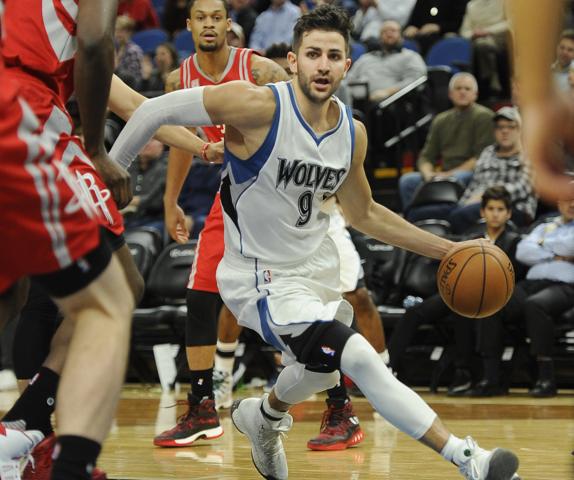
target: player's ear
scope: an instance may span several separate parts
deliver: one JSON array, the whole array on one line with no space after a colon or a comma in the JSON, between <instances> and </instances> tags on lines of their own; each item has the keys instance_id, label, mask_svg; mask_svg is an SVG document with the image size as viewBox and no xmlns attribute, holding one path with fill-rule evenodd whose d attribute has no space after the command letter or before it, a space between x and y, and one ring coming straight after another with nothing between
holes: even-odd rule
<instances>
[{"instance_id":1,"label":"player's ear","mask_svg":"<svg viewBox=\"0 0 574 480\"><path fill-rule=\"evenodd\" d=\"M186 30L190 32L192 31L191 24L191 20L190 18L186 18Z\"/></svg>"},{"instance_id":2,"label":"player's ear","mask_svg":"<svg viewBox=\"0 0 574 480\"><path fill-rule=\"evenodd\" d=\"M226 32L230 32L231 30L232 24L232 20L231 18L227 18L226 23Z\"/></svg>"},{"instance_id":3,"label":"player's ear","mask_svg":"<svg viewBox=\"0 0 574 480\"><path fill-rule=\"evenodd\" d=\"M482 208L480 208L480 216L481 218L485 218L485 210Z\"/></svg>"},{"instance_id":4,"label":"player's ear","mask_svg":"<svg viewBox=\"0 0 574 480\"><path fill-rule=\"evenodd\" d=\"M294 52L290 51L287 55L287 59L289 63L290 69L293 74L297 74L297 56Z\"/></svg>"},{"instance_id":5,"label":"player's ear","mask_svg":"<svg viewBox=\"0 0 574 480\"><path fill-rule=\"evenodd\" d=\"M352 62L351 58L347 58L346 60L344 73L343 78L345 78L347 73L351 66Z\"/></svg>"}]
</instances>

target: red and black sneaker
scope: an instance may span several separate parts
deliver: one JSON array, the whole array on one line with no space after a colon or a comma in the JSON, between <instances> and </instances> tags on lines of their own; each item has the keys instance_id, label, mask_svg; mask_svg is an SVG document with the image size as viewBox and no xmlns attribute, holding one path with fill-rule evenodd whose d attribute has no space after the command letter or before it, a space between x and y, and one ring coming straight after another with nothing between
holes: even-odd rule
<instances>
[{"instance_id":1,"label":"red and black sneaker","mask_svg":"<svg viewBox=\"0 0 574 480\"><path fill-rule=\"evenodd\" d=\"M188 409L186 413L178 418L178 421L175 427L162 433L154 438L153 445L164 447L186 447L191 445L197 440L201 438L209 440L220 437L223 433L215 407L215 403L213 399L204 399L200 402L195 404L190 401L182 402L188 405Z\"/></svg>"},{"instance_id":2,"label":"red and black sneaker","mask_svg":"<svg viewBox=\"0 0 574 480\"><path fill-rule=\"evenodd\" d=\"M318 436L308 441L307 447L312 450L322 451L343 450L358 444L364 439L364 435L360 427L358 418L354 413L351 401L348 401L342 408L338 408L327 400L328 409L324 412L320 432Z\"/></svg>"},{"instance_id":3,"label":"red and black sneaker","mask_svg":"<svg viewBox=\"0 0 574 480\"><path fill-rule=\"evenodd\" d=\"M52 458L54 447L56 443L56 438L54 434L51 434L36 446L32 452L33 461L28 463L22 475L22 480L50 480L52 471L53 460ZM106 473L96 467L92 472L92 480L107 480Z\"/></svg>"}]
</instances>

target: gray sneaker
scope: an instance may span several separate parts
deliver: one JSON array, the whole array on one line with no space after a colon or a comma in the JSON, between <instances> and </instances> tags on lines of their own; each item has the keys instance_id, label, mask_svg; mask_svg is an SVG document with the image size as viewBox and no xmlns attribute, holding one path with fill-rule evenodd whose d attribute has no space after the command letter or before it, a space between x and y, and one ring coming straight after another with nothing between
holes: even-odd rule
<instances>
[{"instance_id":1,"label":"gray sneaker","mask_svg":"<svg viewBox=\"0 0 574 480\"><path fill-rule=\"evenodd\" d=\"M519 465L518 457L512 451L497 448L491 451L485 450L479 447L477 443L470 437L466 437L465 441L466 443L464 454L467 458L465 462L459 467L460 473L468 480L520 480L516 472Z\"/></svg>"},{"instance_id":2,"label":"gray sneaker","mask_svg":"<svg viewBox=\"0 0 574 480\"><path fill-rule=\"evenodd\" d=\"M213 374L213 381L215 405L216 410L231 408L233 401L232 395L233 389L233 375L227 372L220 370L214 369Z\"/></svg>"},{"instance_id":3,"label":"gray sneaker","mask_svg":"<svg viewBox=\"0 0 574 480\"><path fill-rule=\"evenodd\" d=\"M248 398L233 402L231 409L231 417L235 426L240 432L248 437L251 443L252 460L259 473L265 478L271 480L284 480L288 478L288 468L286 456L282 442L281 436L291 428L293 421L291 415L287 414L276 425L272 425L263 415L261 411L262 398Z\"/></svg>"}]
</instances>

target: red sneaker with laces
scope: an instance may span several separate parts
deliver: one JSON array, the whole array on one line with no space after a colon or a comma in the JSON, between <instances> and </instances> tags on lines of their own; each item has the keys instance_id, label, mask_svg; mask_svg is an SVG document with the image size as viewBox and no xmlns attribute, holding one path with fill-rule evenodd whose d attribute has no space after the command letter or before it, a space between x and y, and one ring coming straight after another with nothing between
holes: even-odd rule
<instances>
[{"instance_id":1,"label":"red sneaker with laces","mask_svg":"<svg viewBox=\"0 0 574 480\"><path fill-rule=\"evenodd\" d=\"M195 403L191 400L178 402L178 404L184 404L188 405L188 409L185 414L179 417L176 426L171 429L164 432L154 438L153 445L164 447L186 447L191 445L197 440L201 438L208 440L214 439L220 437L223 433L215 407L215 403L213 399L203 399L200 403Z\"/></svg>"},{"instance_id":2,"label":"red sneaker with laces","mask_svg":"<svg viewBox=\"0 0 574 480\"><path fill-rule=\"evenodd\" d=\"M342 408L338 408L327 399L328 409L324 412L319 435L308 441L307 447L312 450L322 451L343 450L358 444L364 439L364 435L360 427L358 418L354 413L351 401L348 401Z\"/></svg>"},{"instance_id":3,"label":"red sneaker with laces","mask_svg":"<svg viewBox=\"0 0 574 480\"><path fill-rule=\"evenodd\" d=\"M53 452L56 442L56 438L54 434L51 434L36 446L32 452L33 461L29 462L28 463L22 475L22 480L50 480L51 476L53 462L52 457ZM107 480L106 473L96 467L92 473L92 480Z\"/></svg>"}]
</instances>

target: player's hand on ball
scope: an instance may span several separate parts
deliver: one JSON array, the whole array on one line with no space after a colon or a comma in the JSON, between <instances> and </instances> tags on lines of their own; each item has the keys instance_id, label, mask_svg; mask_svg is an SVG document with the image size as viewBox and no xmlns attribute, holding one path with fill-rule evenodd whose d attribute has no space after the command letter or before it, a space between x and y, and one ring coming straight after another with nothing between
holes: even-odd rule
<instances>
[{"instance_id":1,"label":"player's hand on ball","mask_svg":"<svg viewBox=\"0 0 574 480\"><path fill-rule=\"evenodd\" d=\"M102 179L110 191L119 209L126 207L130 202L133 196L131 185L131 179L129 173L117 163L111 160L106 153L92 157L95 166Z\"/></svg>"}]
</instances>

